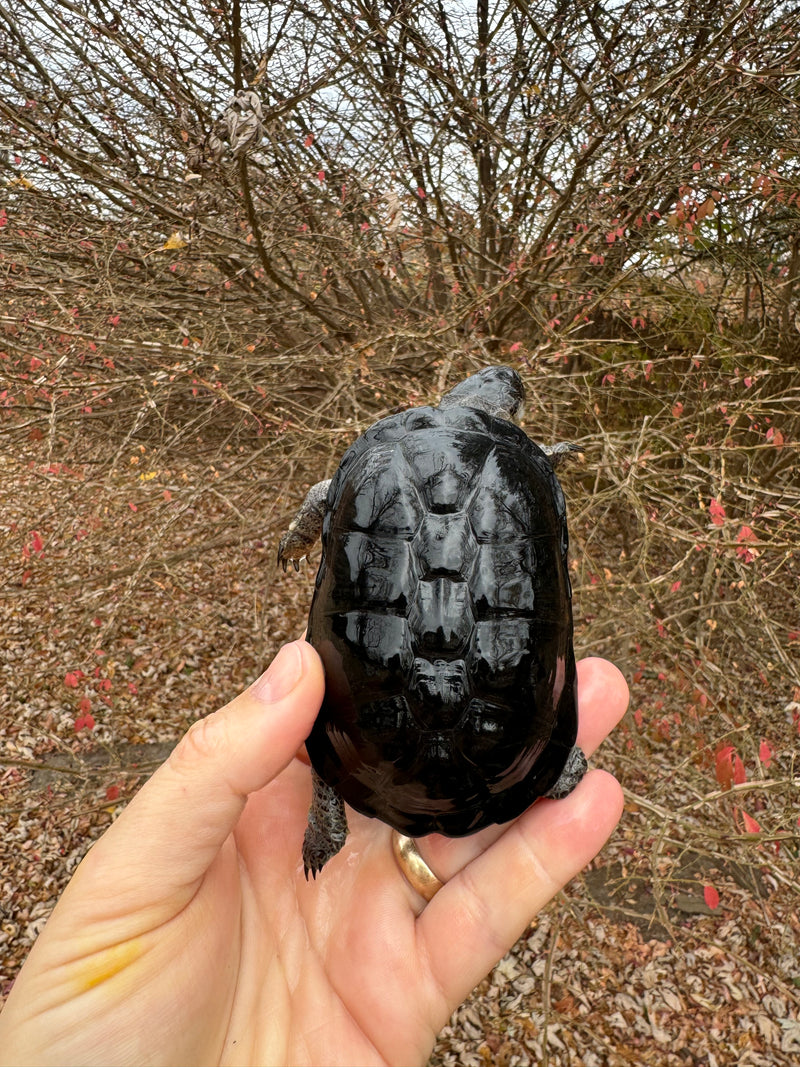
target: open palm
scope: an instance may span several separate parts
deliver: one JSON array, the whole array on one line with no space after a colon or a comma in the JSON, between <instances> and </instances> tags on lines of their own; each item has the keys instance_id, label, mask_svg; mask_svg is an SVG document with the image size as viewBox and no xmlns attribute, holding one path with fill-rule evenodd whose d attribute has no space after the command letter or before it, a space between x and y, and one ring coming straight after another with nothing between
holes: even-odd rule
<instances>
[{"instance_id":1,"label":"open palm","mask_svg":"<svg viewBox=\"0 0 800 1067\"><path fill-rule=\"evenodd\" d=\"M611 775L592 770L566 800L539 802L515 822L455 841L431 835L419 848L445 886L427 906L405 880L393 857L388 827L349 811L351 832L345 847L313 882L304 879L300 851L310 793L310 773L300 748L318 710L324 684L320 663L310 646L301 641L283 648L265 677L223 709L197 724L82 862L25 965L0 1019L0 1062L85 1063L424 1064L438 1032L461 1001L517 939L538 910L597 853L620 816L622 791ZM625 711L628 690L616 667L592 658L578 664L582 747L590 753Z\"/></svg>"}]
</instances>

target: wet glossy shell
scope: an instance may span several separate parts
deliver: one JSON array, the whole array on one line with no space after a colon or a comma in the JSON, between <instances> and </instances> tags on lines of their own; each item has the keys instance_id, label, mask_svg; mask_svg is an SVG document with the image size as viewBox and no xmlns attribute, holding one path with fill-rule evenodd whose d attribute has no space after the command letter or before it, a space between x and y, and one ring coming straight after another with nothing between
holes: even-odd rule
<instances>
[{"instance_id":1,"label":"wet glossy shell","mask_svg":"<svg viewBox=\"0 0 800 1067\"><path fill-rule=\"evenodd\" d=\"M556 476L540 449L517 426L468 407L417 408L378 422L349 448L331 484L322 537L323 550L309 622L309 638L326 663L326 698L306 747L316 770L353 807L415 837L435 831L457 836L515 817L556 782L576 736L575 673L564 498Z\"/></svg>"}]
</instances>

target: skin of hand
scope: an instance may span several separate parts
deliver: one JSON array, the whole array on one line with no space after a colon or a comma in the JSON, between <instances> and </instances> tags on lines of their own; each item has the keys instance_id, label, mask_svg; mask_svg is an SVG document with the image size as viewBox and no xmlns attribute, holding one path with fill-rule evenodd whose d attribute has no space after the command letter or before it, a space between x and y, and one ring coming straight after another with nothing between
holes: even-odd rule
<instances>
[{"instance_id":1,"label":"skin of hand","mask_svg":"<svg viewBox=\"0 0 800 1067\"><path fill-rule=\"evenodd\" d=\"M541 800L515 821L462 839L422 838L419 850L445 885L427 906L405 880L392 856L389 827L349 811L350 833L345 847L313 882L304 879L300 852L310 794L310 775L302 745L320 706L324 684L322 666L312 647L301 640L283 647L264 676L220 711L197 722L82 861L20 972L0 1020L0 1062L11 1064L424 1064L443 1025L469 992L524 932L534 915L597 854L622 814L622 790L611 774L591 769L570 796L561 800ZM628 699L626 682L611 663L594 658L579 662L580 745L590 754L623 715Z\"/></svg>"}]
</instances>

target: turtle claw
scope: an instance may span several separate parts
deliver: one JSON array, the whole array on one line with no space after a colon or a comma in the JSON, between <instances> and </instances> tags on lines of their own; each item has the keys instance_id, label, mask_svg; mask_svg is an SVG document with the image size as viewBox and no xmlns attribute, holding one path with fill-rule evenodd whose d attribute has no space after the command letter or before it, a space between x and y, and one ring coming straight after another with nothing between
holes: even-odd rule
<instances>
[{"instance_id":1,"label":"turtle claw","mask_svg":"<svg viewBox=\"0 0 800 1067\"><path fill-rule=\"evenodd\" d=\"M297 537L291 529L281 540L278 551L277 562L282 568L285 574L290 564L297 573L301 570L300 565L304 560L310 562L310 552L303 543L303 539Z\"/></svg>"},{"instance_id":2,"label":"turtle claw","mask_svg":"<svg viewBox=\"0 0 800 1067\"><path fill-rule=\"evenodd\" d=\"M307 866L304 859L304 873L306 882L309 882L309 874L314 882L315 881L318 873L322 870L322 864L317 865L312 862L312 866Z\"/></svg>"},{"instance_id":3,"label":"turtle claw","mask_svg":"<svg viewBox=\"0 0 800 1067\"><path fill-rule=\"evenodd\" d=\"M278 563L282 568L284 573L286 573L289 565L293 567L296 572L299 572L303 561L310 564L310 554L306 554L299 557L293 557L288 555L284 556L279 552Z\"/></svg>"},{"instance_id":4,"label":"turtle claw","mask_svg":"<svg viewBox=\"0 0 800 1067\"><path fill-rule=\"evenodd\" d=\"M287 569L288 557L285 553L288 534L285 534L281 539L278 547L277 558L277 564L283 567L284 574Z\"/></svg>"},{"instance_id":5,"label":"turtle claw","mask_svg":"<svg viewBox=\"0 0 800 1067\"><path fill-rule=\"evenodd\" d=\"M277 562L282 568L285 574L290 564L294 567L295 571L299 571L300 567L300 562L306 557L305 555L297 556L292 555L291 545L287 543L288 539L288 535L282 539L278 552Z\"/></svg>"}]
</instances>

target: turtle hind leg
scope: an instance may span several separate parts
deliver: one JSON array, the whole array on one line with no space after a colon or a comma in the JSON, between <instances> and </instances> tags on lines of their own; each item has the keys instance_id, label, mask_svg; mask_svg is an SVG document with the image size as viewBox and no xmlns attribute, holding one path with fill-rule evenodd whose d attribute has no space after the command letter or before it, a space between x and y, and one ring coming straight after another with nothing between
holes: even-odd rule
<instances>
[{"instance_id":1,"label":"turtle hind leg","mask_svg":"<svg viewBox=\"0 0 800 1067\"><path fill-rule=\"evenodd\" d=\"M317 483L310 489L287 531L280 540L277 560L286 572L288 562L292 563L295 569L299 571L299 561L308 557L312 549L320 537L326 508L326 500L330 479Z\"/></svg>"},{"instance_id":2,"label":"turtle hind leg","mask_svg":"<svg viewBox=\"0 0 800 1067\"><path fill-rule=\"evenodd\" d=\"M544 796L548 798L561 799L567 796L578 784L586 772L588 765L585 755L579 747L575 746L571 750L558 780Z\"/></svg>"},{"instance_id":3,"label":"turtle hind leg","mask_svg":"<svg viewBox=\"0 0 800 1067\"><path fill-rule=\"evenodd\" d=\"M315 878L329 860L338 853L345 843L348 829L344 802L334 789L325 783L312 768L312 800L302 850L306 881L310 873Z\"/></svg>"}]
</instances>

